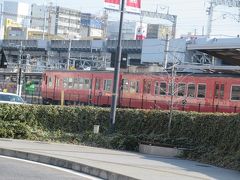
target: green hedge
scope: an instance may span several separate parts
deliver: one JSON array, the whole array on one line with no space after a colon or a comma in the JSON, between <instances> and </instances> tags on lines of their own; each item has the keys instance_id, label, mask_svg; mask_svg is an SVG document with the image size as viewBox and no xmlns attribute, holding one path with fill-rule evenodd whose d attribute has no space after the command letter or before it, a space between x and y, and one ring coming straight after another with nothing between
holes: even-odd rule
<instances>
[{"instance_id":1,"label":"green hedge","mask_svg":"<svg viewBox=\"0 0 240 180\"><path fill-rule=\"evenodd\" d=\"M174 112L170 138L167 138L168 112L164 111L137 110L127 109L119 109L117 112L115 135L108 135L109 125L109 116L110 110L106 108L84 107L36 106L30 105L26 106L0 105L0 137L26 138L31 139L40 139L44 137L53 140L57 137L72 142L84 142L89 145L99 146L111 148L133 150L137 150L138 142L164 145L169 146L186 147L192 149L184 154L186 158L203 161L221 166L233 168L240 170L240 114L202 114L191 112ZM101 133L97 135L92 134L93 124L99 124ZM13 131L16 129L24 129L23 132Z\"/></svg>"}]
</instances>

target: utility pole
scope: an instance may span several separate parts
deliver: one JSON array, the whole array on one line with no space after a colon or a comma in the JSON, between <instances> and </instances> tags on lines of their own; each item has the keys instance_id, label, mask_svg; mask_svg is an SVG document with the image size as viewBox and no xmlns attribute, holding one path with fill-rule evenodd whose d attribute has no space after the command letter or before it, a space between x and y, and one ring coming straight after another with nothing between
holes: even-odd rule
<instances>
[{"instance_id":1,"label":"utility pole","mask_svg":"<svg viewBox=\"0 0 240 180\"><path fill-rule=\"evenodd\" d=\"M20 96L21 96L22 90L22 69L21 64L22 66L22 60L23 48L22 41L21 41L19 49L18 65L18 69L17 84L17 92L16 94Z\"/></svg>"},{"instance_id":2,"label":"utility pole","mask_svg":"<svg viewBox=\"0 0 240 180\"><path fill-rule=\"evenodd\" d=\"M240 23L240 8L239 6L238 11L239 11L238 18L238 23Z\"/></svg>"},{"instance_id":3,"label":"utility pole","mask_svg":"<svg viewBox=\"0 0 240 180\"><path fill-rule=\"evenodd\" d=\"M208 19L207 32L207 37L211 37L210 36L212 29L213 14L213 3L211 0L210 5L210 6L207 11L208 15Z\"/></svg>"},{"instance_id":4,"label":"utility pole","mask_svg":"<svg viewBox=\"0 0 240 180\"><path fill-rule=\"evenodd\" d=\"M102 16L104 24L102 28L103 32L103 38L106 39L107 39L107 33L108 19L108 14L106 10L105 10L103 14L103 18Z\"/></svg>"},{"instance_id":5,"label":"utility pole","mask_svg":"<svg viewBox=\"0 0 240 180\"><path fill-rule=\"evenodd\" d=\"M44 14L44 18L43 27L42 40L46 39L45 38L45 34L46 22L46 6L44 2L43 8Z\"/></svg>"},{"instance_id":6,"label":"utility pole","mask_svg":"<svg viewBox=\"0 0 240 180\"><path fill-rule=\"evenodd\" d=\"M206 27L202 26L202 36L204 36L205 28Z\"/></svg>"},{"instance_id":7,"label":"utility pole","mask_svg":"<svg viewBox=\"0 0 240 180\"><path fill-rule=\"evenodd\" d=\"M3 19L3 3L0 4L1 5L1 9L0 10L1 10L0 23L0 38L1 40L4 39L4 29L3 22L4 24Z\"/></svg>"},{"instance_id":8,"label":"utility pole","mask_svg":"<svg viewBox=\"0 0 240 180\"><path fill-rule=\"evenodd\" d=\"M169 119L168 126L168 139L170 136L171 130L171 126L173 114L173 106L174 102L173 100L175 92L175 76L176 78L175 73L176 73L175 68L175 64L174 64L171 69L171 92L170 107Z\"/></svg>"},{"instance_id":9,"label":"utility pole","mask_svg":"<svg viewBox=\"0 0 240 180\"><path fill-rule=\"evenodd\" d=\"M72 42L70 38L69 42L68 51L67 65L67 70L69 70L70 66L71 50L71 48Z\"/></svg>"},{"instance_id":10,"label":"utility pole","mask_svg":"<svg viewBox=\"0 0 240 180\"><path fill-rule=\"evenodd\" d=\"M169 44L169 36L170 35L166 34L165 46L164 53L164 61L163 65L164 69L167 69L168 58Z\"/></svg>"},{"instance_id":11,"label":"utility pole","mask_svg":"<svg viewBox=\"0 0 240 180\"><path fill-rule=\"evenodd\" d=\"M110 124L111 132L114 132L116 117L116 107L117 103L119 80L120 64L121 60L122 44L122 32L123 20L124 14L125 0L122 0L120 16L119 32L118 37L117 51L116 55L115 64L114 77L114 81L112 95L111 113L110 114Z\"/></svg>"},{"instance_id":12,"label":"utility pole","mask_svg":"<svg viewBox=\"0 0 240 180\"><path fill-rule=\"evenodd\" d=\"M50 6L48 8L48 40L50 40L51 28L52 16L51 18L52 14L52 11L53 7L52 2L50 2Z\"/></svg>"}]
</instances>

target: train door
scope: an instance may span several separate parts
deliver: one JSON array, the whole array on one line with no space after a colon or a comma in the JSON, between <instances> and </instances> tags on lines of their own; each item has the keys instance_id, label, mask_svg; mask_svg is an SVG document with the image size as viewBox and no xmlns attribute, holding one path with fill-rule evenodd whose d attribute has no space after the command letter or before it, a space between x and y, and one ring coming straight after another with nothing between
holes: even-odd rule
<instances>
[{"instance_id":1,"label":"train door","mask_svg":"<svg viewBox=\"0 0 240 180\"><path fill-rule=\"evenodd\" d=\"M54 86L53 99L56 100L60 100L61 99L60 84L60 80L59 76L56 76L55 74L54 82Z\"/></svg>"},{"instance_id":2,"label":"train door","mask_svg":"<svg viewBox=\"0 0 240 180\"><path fill-rule=\"evenodd\" d=\"M93 102L91 103L98 105L99 105L101 96L102 96L101 84L103 83L102 80L103 79L99 77L95 77L94 80L95 80L93 84L92 90L93 94L92 100Z\"/></svg>"},{"instance_id":3,"label":"train door","mask_svg":"<svg viewBox=\"0 0 240 180\"><path fill-rule=\"evenodd\" d=\"M224 82L216 81L214 87L213 102L213 110L215 111L219 111L221 107L224 103L225 86L225 83Z\"/></svg>"},{"instance_id":4,"label":"train door","mask_svg":"<svg viewBox=\"0 0 240 180\"><path fill-rule=\"evenodd\" d=\"M142 99L141 108L146 109L151 107L150 100L149 102L149 97L151 93L151 79L143 79L143 84Z\"/></svg>"}]
</instances>

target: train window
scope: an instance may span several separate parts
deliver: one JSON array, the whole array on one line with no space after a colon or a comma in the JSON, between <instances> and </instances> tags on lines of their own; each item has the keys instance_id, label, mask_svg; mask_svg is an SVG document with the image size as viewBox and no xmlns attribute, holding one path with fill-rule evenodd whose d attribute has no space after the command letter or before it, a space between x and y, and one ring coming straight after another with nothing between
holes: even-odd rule
<instances>
[{"instance_id":1,"label":"train window","mask_svg":"<svg viewBox=\"0 0 240 180\"><path fill-rule=\"evenodd\" d=\"M151 88L151 81L146 81L144 85L144 93L150 94Z\"/></svg>"},{"instance_id":2,"label":"train window","mask_svg":"<svg viewBox=\"0 0 240 180\"><path fill-rule=\"evenodd\" d=\"M78 89L79 85L79 83L78 78L74 78L74 82L73 87L74 89Z\"/></svg>"},{"instance_id":3,"label":"train window","mask_svg":"<svg viewBox=\"0 0 240 180\"><path fill-rule=\"evenodd\" d=\"M95 90L99 90L100 88L100 82L101 84L100 79L96 79L95 86Z\"/></svg>"},{"instance_id":4,"label":"train window","mask_svg":"<svg viewBox=\"0 0 240 180\"><path fill-rule=\"evenodd\" d=\"M159 82L155 82L155 95L158 95L159 93Z\"/></svg>"},{"instance_id":5,"label":"train window","mask_svg":"<svg viewBox=\"0 0 240 180\"><path fill-rule=\"evenodd\" d=\"M87 89L86 90L91 88L91 83L89 82L92 82L88 79L84 79L84 82L83 89Z\"/></svg>"},{"instance_id":6,"label":"train window","mask_svg":"<svg viewBox=\"0 0 240 180\"><path fill-rule=\"evenodd\" d=\"M167 85L166 83L160 83L160 95L166 95Z\"/></svg>"},{"instance_id":7,"label":"train window","mask_svg":"<svg viewBox=\"0 0 240 180\"><path fill-rule=\"evenodd\" d=\"M215 98L218 98L219 92L219 84L216 84L215 87Z\"/></svg>"},{"instance_id":8,"label":"train window","mask_svg":"<svg viewBox=\"0 0 240 180\"><path fill-rule=\"evenodd\" d=\"M45 75L45 85L47 85L48 76Z\"/></svg>"},{"instance_id":9,"label":"train window","mask_svg":"<svg viewBox=\"0 0 240 180\"><path fill-rule=\"evenodd\" d=\"M84 79L80 78L79 81L79 89L84 89Z\"/></svg>"},{"instance_id":10,"label":"train window","mask_svg":"<svg viewBox=\"0 0 240 180\"><path fill-rule=\"evenodd\" d=\"M220 91L220 99L224 99L224 84L221 84Z\"/></svg>"},{"instance_id":11,"label":"train window","mask_svg":"<svg viewBox=\"0 0 240 180\"><path fill-rule=\"evenodd\" d=\"M137 85L136 87L137 82L133 81L130 81L130 93L136 93L136 89Z\"/></svg>"},{"instance_id":12,"label":"train window","mask_svg":"<svg viewBox=\"0 0 240 180\"><path fill-rule=\"evenodd\" d=\"M129 83L127 79L123 79L122 81L123 91L128 92L128 89L129 85L128 87Z\"/></svg>"},{"instance_id":13,"label":"train window","mask_svg":"<svg viewBox=\"0 0 240 180\"><path fill-rule=\"evenodd\" d=\"M186 84L181 83L179 84L178 85L178 96L185 96Z\"/></svg>"},{"instance_id":14,"label":"train window","mask_svg":"<svg viewBox=\"0 0 240 180\"><path fill-rule=\"evenodd\" d=\"M171 82L169 85L168 94L169 95L171 95L172 93L171 94L172 88ZM175 92L176 88L176 83L173 90L173 96L174 95L176 95L176 90Z\"/></svg>"},{"instance_id":15,"label":"train window","mask_svg":"<svg viewBox=\"0 0 240 180\"><path fill-rule=\"evenodd\" d=\"M204 84L199 84L198 87L198 93L197 97L200 98L205 98L206 94L206 85Z\"/></svg>"},{"instance_id":16,"label":"train window","mask_svg":"<svg viewBox=\"0 0 240 180\"><path fill-rule=\"evenodd\" d=\"M48 79L48 87L52 87L53 83L52 78L50 76Z\"/></svg>"},{"instance_id":17,"label":"train window","mask_svg":"<svg viewBox=\"0 0 240 180\"><path fill-rule=\"evenodd\" d=\"M139 81L137 81L136 84L136 93L139 93Z\"/></svg>"},{"instance_id":18,"label":"train window","mask_svg":"<svg viewBox=\"0 0 240 180\"><path fill-rule=\"evenodd\" d=\"M104 91L111 91L112 81L113 80L104 80Z\"/></svg>"},{"instance_id":19,"label":"train window","mask_svg":"<svg viewBox=\"0 0 240 180\"><path fill-rule=\"evenodd\" d=\"M73 88L73 78L69 78L68 81L68 87L69 89Z\"/></svg>"},{"instance_id":20,"label":"train window","mask_svg":"<svg viewBox=\"0 0 240 180\"><path fill-rule=\"evenodd\" d=\"M188 87L188 91L187 96L190 97L195 97L195 84L189 84Z\"/></svg>"},{"instance_id":21,"label":"train window","mask_svg":"<svg viewBox=\"0 0 240 180\"><path fill-rule=\"evenodd\" d=\"M60 79L56 77L56 87L59 87L60 85Z\"/></svg>"},{"instance_id":22,"label":"train window","mask_svg":"<svg viewBox=\"0 0 240 180\"><path fill-rule=\"evenodd\" d=\"M232 86L231 99L232 100L240 100L240 86Z\"/></svg>"},{"instance_id":23,"label":"train window","mask_svg":"<svg viewBox=\"0 0 240 180\"><path fill-rule=\"evenodd\" d=\"M66 88L68 87L68 78L64 78L63 81L63 87Z\"/></svg>"}]
</instances>

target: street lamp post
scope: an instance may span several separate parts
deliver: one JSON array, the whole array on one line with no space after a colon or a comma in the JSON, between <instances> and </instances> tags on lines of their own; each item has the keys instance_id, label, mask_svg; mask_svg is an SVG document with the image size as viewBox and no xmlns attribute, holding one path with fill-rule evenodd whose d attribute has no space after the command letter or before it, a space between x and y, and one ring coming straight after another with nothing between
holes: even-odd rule
<instances>
[{"instance_id":1,"label":"street lamp post","mask_svg":"<svg viewBox=\"0 0 240 180\"><path fill-rule=\"evenodd\" d=\"M115 64L114 77L114 81L112 95L111 111L110 116L110 127L112 133L114 130L116 114L117 99L118 93L119 78L120 66L121 59L122 45L122 32L123 20L124 14L125 0L122 0L120 16L119 32L118 37L117 51L116 55Z\"/></svg>"}]
</instances>

